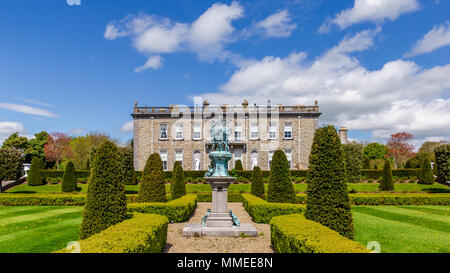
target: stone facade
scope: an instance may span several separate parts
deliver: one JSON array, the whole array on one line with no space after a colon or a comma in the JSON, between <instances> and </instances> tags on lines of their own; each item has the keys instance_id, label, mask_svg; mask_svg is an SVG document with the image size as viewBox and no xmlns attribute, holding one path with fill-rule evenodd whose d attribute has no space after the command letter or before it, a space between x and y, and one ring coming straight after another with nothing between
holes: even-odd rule
<instances>
[{"instance_id":1,"label":"stone facade","mask_svg":"<svg viewBox=\"0 0 450 273\"><path fill-rule=\"evenodd\" d=\"M263 170L268 170L270 157L273 151L280 149L286 153L291 162L291 169L306 169L313 139L314 133L317 128L320 114L317 103L313 106L272 106L267 114L267 106L251 107L245 102L239 107L220 106L215 108L204 102L203 107L190 107L180 112L177 106L163 107L139 107L135 105L132 115L134 119L134 162L136 170L143 170L148 156L155 152L161 154L166 170L172 170L173 165L176 160L182 160L183 170L207 170L210 163L208 156L210 147L209 134L210 123L217 115L223 115L232 129L230 139L232 158L229 164L229 169L233 169L235 160L240 159L244 169L251 170L253 165L257 164Z\"/></svg>"}]
</instances>

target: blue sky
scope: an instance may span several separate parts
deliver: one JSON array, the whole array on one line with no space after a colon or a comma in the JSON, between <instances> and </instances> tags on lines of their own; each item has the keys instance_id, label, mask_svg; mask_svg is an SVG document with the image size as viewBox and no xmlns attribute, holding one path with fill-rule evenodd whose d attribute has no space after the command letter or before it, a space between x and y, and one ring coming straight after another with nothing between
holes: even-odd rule
<instances>
[{"instance_id":1,"label":"blue sky","mask_svg":"<svg viewBox=\"0 0 450 273\"><path fill-rule=\"evenodd\" d=\"M164 106L175 103L193 105L192 96L206 97L212 103L240 103L244 98L262 105L270 98L274 103L311 105L317 98L323 115L320 122L347 126L352 139L384 142L388 135L406 130L416 136L415 145L427 140L448 139L450 134L450 0L350 0L244 1L103 1L83 0L70 6L66 0L31 1L7 0L0 2L0 141L16 130L26 137L40 131L61 131L75 135L96 131L105 132L123 141L129 140L132 135L127 125L134 102L138 101L139 105Z\"/></svg>"}]
</instances>

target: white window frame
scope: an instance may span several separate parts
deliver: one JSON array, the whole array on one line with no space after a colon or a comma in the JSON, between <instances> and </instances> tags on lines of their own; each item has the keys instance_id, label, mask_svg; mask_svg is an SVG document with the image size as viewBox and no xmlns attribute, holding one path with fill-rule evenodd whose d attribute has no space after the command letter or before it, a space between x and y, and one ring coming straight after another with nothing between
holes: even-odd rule
<instances>
[{"instance_id":1,"label":"white window frame","mask_svg":"<svg viewBox=\"0 0 450 273\"><path fill-rule=\"evenodd\" d=\"M255 140L259 139L259 127L258 123L251 123L250 128L250 139Z\"/></svg>"},{"instance_id":2,"label":"white window frame","mask_svg":"<svg viewBox=\"0 0 450 273\"><path fill-rule=\"evenodd\" d=\"M175 162L178 161L182 164L180 165L183 166L183 161L184 157L183 154L183 150L177 149L175 151L175 160L174 160ZM179 156L177 155L181 155L181 160L179 160Z\"/></svg>"},{"instance_id":3,"label":"white window frame","mask_svg":"<svg viewBox=\"0 0 450 273\"><path fill-rule=\"evenodd\" d=\"M293 139L293 136L292 123L288 122L290 123L285 123L284 130L284 139ZM286 136L287 134L288 132L290 136Z\"/></svg>"},{"instance_id":4,"label":"white window frame","mask_svg":"<svg viewBox=\"0 0 450 273\"><path fill-rule=\"evenodd\" d=\"M239 149L240 150L236 149L235 150L233 153L234 161L234 167L236 166L236 162L237 160L241 160L241 164L243 160L242 158L243 154L243 150ZM236 157L237 151L240 151L240 153L239 157Z\"/></svg>"},{"instance_id":5,"label":"white window frame","mask_svg":"<svg viewBox=\"0 0 450 273\"><path fill-rule=\"evenodd\" d=\"M201 140L202 138L202 127L201 123L194 123L193 130L193 139L196 140ZM198 137L196 137L196 133L198 133Z\"/></svg>"},{"instance_id":6,"label":"white window frame","mask_svg":"<svg viewBox=\"0 0 450 273\"><path fill-rule=\"evenodd\" d=\"M242 124L237 124L236 126L235 124L234 137L235 142L242 142Z\"/></svg>"},{"instance_id":7,"label":"white window frame","mask_svg":"<svg viewBox=\"0 0 450 273\"><path fill-rule=\"evenodd\" d=\"M183 124L181 123L176 123L175 126L175 138L173 139L178 140L183 140Z\"/></svg>"},{"instance_id":8,"label":"white window frame","mask_svg":"<svg viewBox=\"0 0 450 273\"><path fill-rule=\"evenodd\" d=\"M268 169L270 170L271 165L273 156L275 151L273 150L269 150L268 155Z\"/></svg>"},{"instance_id":9,"label":"white window frame","mask_svg":"<svg viewBox=\"0 0 450 273\"><path fill-rule=\"evenodd\" d=\"M292 168L292 150L290 149L286 149L288 150L284 150L284 152L286 156L289 163L289 166L291 170Z\"/></svg>"},{"instance_id":10,"label":"white window frame","mask_svg":"<svg viewBox=\"0 0 450 273\"><path fill-rule=\"evenodd\" d=\"M269 125L268 139L277 139L278 124L275 122L270 122Z\"/></svg>"},{"instance_id":11,"label":"white window frame","mask_svg":"<svg viewBox=\"0 0 450 273\"><path fill-rule=\"evenodd\" d=\"M168 151L166 150L160 150L159 153L160 156L163 164L163 170L166 171L168 170Z\"/></svg>"},{"instance_id":12,"label":"white window frame","mask_svg":"<svg viewBox=\"0 0 450 273\"><path fill-rule=\"evenodd\" d=\"M166 140L168 139L168 124L166 123L160 123L159 138L159 139ZM165 133L165 137L163 137L163 133ZM165 128L164 132L163 129L163 128Z\"/></svg>"}]
</instances>

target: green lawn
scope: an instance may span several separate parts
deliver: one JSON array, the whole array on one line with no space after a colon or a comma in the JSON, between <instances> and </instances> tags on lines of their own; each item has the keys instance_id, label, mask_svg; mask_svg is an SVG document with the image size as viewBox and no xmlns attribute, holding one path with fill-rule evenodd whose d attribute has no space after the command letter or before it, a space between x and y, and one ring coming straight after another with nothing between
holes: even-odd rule
<instances>
[{"instance_id":1,"label":"green lawn","mask_svg":"<svg viewBox=\"0 0 450 273\"><path fill-rule=\"evenodd\" d=\"M0 208L0 253L48 253L66 247L68 242L78 240L79 228L81 223L81 219L83 207L72 207L68 206L64 207L46 206L6 206Z\"/></svg>"},{"instance_id":2,"label":"green lawn","mask_svg":"<svg viewBox=\"0 0 450 273\"><path fill-rule=\"evenodd\" d=\"M376 241L380 243L382 252L395 253L450 253L450 206L352 206L355 231L355 240L367 245L368 241Z\"/></svg>"},{"instance_id":3,"label":"green lawn","mask_svg":"<svg viewBox=\"0 0 450 273\"><path fill-rule=\"evenodd\" d=\"M450 188L444 185L436 183L433 185L424 185L412 183L395 183L395 192L421 192L444 193L450 193ZM8 190L7 193L61 193L61 185L57 184L49 184L41 186L30 186L26 184L22 184ZM348 186L349 191L354 189L358 192L377 192L379 185L378 183L349 183ZM187 192L194 193L211 192L211 187L207 184L187 184L186 187ZM251 192L251 184L232 184L229 189L229 193L236 193ZM128 195L129 194L134 194L138 193L139 187L138 185L126 185ZM301 184L294 184L294 187L297 192L306 192L306 183ZM78 184L79 193L86 193L87 189L87 184ZM166 184L166 190L169 192L170 185ZM269 185L265 184L266 190Z\"/></svg>"},{"instance_id":4,"label":"green lawn","mask_svg":"<svg viewBox=\"0 0 450 273\"><path fill-rule=\"evenodd\" d=\"M376 241L380 243L382 252L422 252L426 253L437 252L450 253L450 206L352 206L355 229L355 240L359 241L365 245L370 241ZM51 252L65 247L69 241L77 241L80 226L83 207L27 206L2 206L0 210L0 253L26 252L39 253Z\"/></svg>"}]
</instances>

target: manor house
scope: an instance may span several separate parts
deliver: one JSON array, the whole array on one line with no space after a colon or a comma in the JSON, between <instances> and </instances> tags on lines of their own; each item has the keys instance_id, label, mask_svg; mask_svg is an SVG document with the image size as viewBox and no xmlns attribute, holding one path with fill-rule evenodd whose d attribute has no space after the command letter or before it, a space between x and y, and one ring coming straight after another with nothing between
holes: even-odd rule
<instances>
[{"instance_id":1,"label":"manor house","mask_svg":"<svg viewBox=\"0 0 450 273\"><path fill-rule=\"evenodd\" d=\"M135 105L132 115L133 119L134 151L134 162L136 170L143 170L147 159L151 153L159 153L165 170L171 170L175 161L180 161L184 170L207 170L210 163L208 156L211 148L211 139L209 135L210 123L219 116L223 116L231 130L229 138L232 157L229 163L229 169L234 168L236 160L241 160L244 170L250 170L255 166L259 166L263 170L269 170L274 151L280 149L284 151L292 169L307 169L309 156L313 139L314 133L318 126L318 120L320 115L318 101L312 106L298 105L290 106L280 105L250 106L246 100L240 105L234 106L226 105L216 106L210 105L206 100L198 105L189 107L177 105L171 105L167 107L152 107Z\"/></svg>"}]
</instances>

